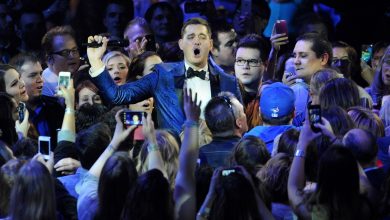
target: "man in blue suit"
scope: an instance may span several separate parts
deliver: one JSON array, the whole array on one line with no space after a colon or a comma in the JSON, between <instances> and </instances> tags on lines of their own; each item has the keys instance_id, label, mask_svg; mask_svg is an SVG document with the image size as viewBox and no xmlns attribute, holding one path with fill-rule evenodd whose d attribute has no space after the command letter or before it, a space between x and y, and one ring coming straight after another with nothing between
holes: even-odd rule
<instances>
[{"instance_id":1,"label":"man in blue suit","mask_svg":"<svg viewBox=\"0 0 390 220\"><path fill-rule=\"evenodd\" d=\"M89 44L95 42L103 45L97 48L88 47L87 52L91 66L90 73L94 82L102 92L104 97L109 101L116 105L132 103L138 102L150 97L154 97L156 105L158 123L161 128L170 129L176 133L179 133L184 122L185 118L182 108L182 90L184 85L198 95L198 100L202 100L202 109L212 97L216 96L220 91L228 91L233 93L240 101L242 100L238 85L237 79L233 76L224 73L222 69L208 60L208 56L213 45L211 37L211 31L207 21L199 18L193 18L184 23L181 33L181 38L178 45L184 54L184 62L160 64L155 66L155 70L150 74L137 81L120 86L116 86L110 77L101 59L106 49L108 39L101 36L91 36L87 39Z\"/></svg>"}]
</instances>

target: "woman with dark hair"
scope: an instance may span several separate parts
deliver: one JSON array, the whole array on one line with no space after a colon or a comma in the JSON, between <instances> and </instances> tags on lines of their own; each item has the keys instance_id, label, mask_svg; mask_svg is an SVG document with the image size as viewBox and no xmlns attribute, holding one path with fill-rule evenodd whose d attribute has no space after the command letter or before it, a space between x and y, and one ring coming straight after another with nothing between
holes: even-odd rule
<instances>
[{"instance_id":1,"label":"woman with dark hair","mask_svg":"<svg viewBox=\"0 0 390 220\"><path fill-rule=\"evenodd\" d=\"M324 118L321 123L313 125L322 130L316 133L311 130L308 119L306 119L300 134L299 140L291 168L288 180L288 194L290 203L296 215L301 219L338 219L342 220L363 219L370 219L372 213L368 209L369 205L366 199L361 196L359 189L359 184L367 183L368 181L364 175L359 175L359 169L358 164L352 153L345 147L338 145L331 147L322 154L319 164L317 183L313 193L310 197L305 196L304 190L305 186L305 165L307 148L314 139L322 134L329 136L333 136L329 123ZM367 189L369 196L373 188L365 184L363 188Z\"/></svg>"},{"instance_id":2,"label":"woman with dark hair","mask_svg":"<svg viewBox=\"0 0 390 220\"><path fill-rule=\"evenodd\" d=\"M358 90L356 86L353 81L345 78L337 78L329 81L322 87L319 97L321 108L325 110L333 106L339 106L345 110L351 107L360 105L360 98Z\"/></svg>"},{"instance_id":3,"label":"woman with dark hair","mask_svg":"<svg viewBox=\"0 0 390 220\"><path fill-rule=\"evenodd\" d=\"M116 152L108 159L104 166L102 170L101 176L99 180L98 190L99 206L95 219L119 219L123 206L126 200L126 196L129 191L135 183L138 176L135 166L133 162L129 157L127 152Z\"/></svg>"},{"instance_id":4,"label":"woman with dark hair","mask_svg":"<svg viewBox=\"0 0 390 220\"><path fill-rule=\"evenodd\" d=\"M293 157L297 146L299 135L299 131L296 129L289 129L281 134L281 135L278 142L274 142L277 143L277 147L274 147L273 149L272 156L274 156L278 153L285 153L291 157Z\"/></svg>"},{"instance_id":5,"label":"woman with dark hair","mask_svg":"<svg viewBox=\"0 0 390 220\"><path fill-rule=\"evenodd\" d=\"M147 220L151 219L156 220L174 220L174 207L172 198L172 194L168 180L166 179L161 171L157 169L152 169L141 175L137 180L132 189L129 193L123 210L121 219L126 220Z\"/></svg>"},{"instance_id":6,"label":"woman with dark hair","mask_svg":"<svg viewBox=\"0 0 390 220\"><path fill-rule=\"evenodd\" d=\"M127 80L130 81L134 81L152 72L154 68L155 65L158 64L162 63L162 61L160 57L156 52L150 51L146 51L133 58L129 66L129 75L127 76Z\"/></svg>"},{"instance_id":7,"label":"woman with dark hair","mask_svg":"<svg viewBox=\"0 0 390 220\"><path fill-rule=\"evenodd\" d=\"M254 178L261 167L266 164L266 162L270 159L270 155L264 142L258 137L249 135L242 138L236 145L233 149L230 158L230 162L232 166L242 165Z\"/></svg>"},{"instance_id":8,"label":"woman with dark hair","mask_svg":"<svg viewBox=\"0 0 390 220\"><path fill-rule=\"evenodd\" d=\"M14 220L35 219L49 220L56 219L56 203L54 191L54 181L48 169L41 163L35 160L26 163L20 170L17 176L11 194L9 217Z\"/></svg>"},{"instance_id":9,"label":"woman with dark hair","mask_svg":"<svg viewBox=\"0 0 390 220\"><path fill-rule=\"evenodd\" d=\"M13 97L14 97L17 104L21 101L26 102L29 98L27 93L26 90L24 81L22 80L20 75L14 67L7 64L0 64L0 92L5 92L9 94Z\"/></svg>"},{"instance_id":10,"label":"woman with dark hair","mask_svg":"<svg viewBox=\"0 0 390 220\"><path fill-rule=\"evenodd\" d=\"M361 75L362 72L361 61L356 51L353 47L346 43L342 41L337 41L332 43L332 50L333 54L332 63L332 67L338 68L345 78L353 80L358 85L364 88L368 86L369 84Z\"/></svg>"},{"instance_id":11,"label":"woman with dark hair","mask_svg":"<svg viewBox=\"0 0 390 220\"><path fill-rule=\"evenodd\" d=\"M149 7L145 13L144 17L150 26L155 36L156 42L160 44L173 41L177 41L180 37L180 31L181 25L183 21L183 16L182 11L178 8L175 9L170 3L166 2L156 2Z\"/></svg>"},{"instance_id":12,"label":"woman with dark hair","mask_svg":"<svg viewBox=\"0 0 390 220\"><path fill-rule=\"evenodd\" d=\"M11 148L18 140L18 132L20 132L20 135L26 137L29 126L28 119L28 112L29 111L25 110L25 115L24 120L20 123L18 119L18 114L17 105L15 99L10 95L1 91L0 94L0 139Z\"/></svg>"},{"instance_id":13,"label":"woman with dark hair","mask_svg":"<svg viewBox=\"0 0 390 220\"><path fill-rule=\"evenodd\" d=\"M79 109L83 104L88 103L91 105L96 104L102 104L102 102L101 97L100 97L98 88L89 80L85 80L78 84L78 85L75 91L75 100L76 108Z\"/></svg>"},{"instance_id":14,"label":"woman with dark hair","mask_svg":"<svg viewBox=\"0 0 390 220\"><path fill-rule=\"evenodd\" d=\"M378 104L381 103L382 98L386 95L390 95L390 46L388 46L384 55L375 71L374 81L373 82L371 86L371 95L373 99L374 103Z\"/></svg>"},{"instance_id":15,"label":"woman with dark hair","mask_svg":"<svg viewBox=\"0 0 390 220\"><path fill-rule=\"evenodd\" d=\"M331 107L322 111L322 117L326 118L329 122L332 128L334 134L337 138L342 139L343 136L350 130L354 128L355 128L355 126L354 122L345 110L338 106L331 106Z\"/></svg>"},{"instance_id":16,"label":"woman with dark hair","mask_svg":"<svg viewBox=\"0 0 390 220\"><path fill-rule=\"evenodd\" d=\"M15 183L15 180L17 176L17 174L19 170L26 161L22 160L14 159L13 160L9 160L8 162L1 166L0 173L0 186L1 184L0 191L0 218L5 218L7 217L9 212L9 208L10 196L12 188Z\"/></svg>"},{"instance_id":17,"label":"woman with dark hair","mask_svg":"<svg viewBox=\"0 0 390 220\"><path fill-rule=\"evenodd\" d=\"M213 219L211 220L223 219L227 220L232 219L236 220L253 219L251 220L260 219L273 219L272 215L269 211L260 197L249 173L241 166L240 166L227 169L217 168L214 172L210 185L209 191L203 204L197 216L197 220L206 219Z\"/></svg>"}]
</instances>

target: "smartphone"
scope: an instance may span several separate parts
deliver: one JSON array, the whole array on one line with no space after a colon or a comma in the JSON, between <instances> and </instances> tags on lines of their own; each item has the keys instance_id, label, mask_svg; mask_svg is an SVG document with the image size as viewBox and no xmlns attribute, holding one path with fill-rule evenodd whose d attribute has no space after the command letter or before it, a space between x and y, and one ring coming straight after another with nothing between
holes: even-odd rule
<instances>
[{"instance_id":1,"label":"smartphone","mask_svg":"<svg viewBox=\"0 0 390 220\"><path fill-rule=\"evenodd\" d=\"M221 174L223 175L221 176L229 176L231 174L236 172L237 171L233 168L228 168L230 169L223 169Z\"/></svg>"},{"instance_id":2,"label":"smartphone","mask_svg":"<svg viewBox=\"0 0 390 220\"><path fill-rule=\"evenodd\" d=\"M277 20L275 23L275 30L276 34L285 34L287 35L288 33L287 24L286 20Z\"/></svg>"},{"instance_id":3,"label":"smartphone","mask_svg":"<svg viewBox=\"0 0 390 220\"><path fill-rule=\"evenodd\" d=\"M361 59L365 61L367 63L369 63L371 61L373 45L371 44L364 44L360 47L362 48L361 53Z\"/></svg>"},{"instance_id":4,"label":"smartphone","mask_svg":"<svg viewBox=\"0 0 390 220\"><path fill-rule=\"evenodd\" d=\"M241 15L244 16L250 16L252 12L252 0L241 0Z\"/></svg>"},{"instance_id":5,"label":"smartphone","mask_svg":"<svg viewBox=\"0 0 390 220\"><path fill-rule=\"evenodd\" d=\"M51 145L50 141L51 137L49 136L39 136L38 141L38 152L42 155L45 160L49 160L50 158Z\"/></svg>"},{"instance_id":6,"label":"smartphone","mask_svg":"<svg viewBox=\"0 0 390 220\"><path fill-rule=\"evenodd\" d=\"M66 88L69 86L71 74L70 72L59 72L58 83L58 89L61 85L62 86ZM61 92L59 88L58 94L61 94Z\"/></svg>"},{"instance_id":7,"label":"smartphone","mask_svg":"<svg viewBox=\"0 0 390 220\"><path fill-rule=\"evenodd\" d=\"M321 109L320 105L309 105L308 108L309 113L309 117L311 128L315 133L320 132L320 129L314 126L314 124L319 123L321 123Z\"/></svg>"},{"instance_id":8,"label":"smartphone","mask_svg":"<svg viewBox=\"0 0 390 220\"><path fill-rule=\"evenodd\" d=\"M142 117L144 114L144 112L140 111L133 111L127 110L122 113L123 122L125 126L137 125L141 125L143 124Z\"/></svg>"},{"instance_id":9,"label":"smartphone","mask_svg":"<svg viewBox=\"0 0 390 220\"><path fill-rule=\"evenodd\" d=\"M19 120L20 124L24 119L25 113L24 115L26 106L27 105L23 102L19 102L18 109L17 107L18 111Z\"/></svg>"}]
</instances>

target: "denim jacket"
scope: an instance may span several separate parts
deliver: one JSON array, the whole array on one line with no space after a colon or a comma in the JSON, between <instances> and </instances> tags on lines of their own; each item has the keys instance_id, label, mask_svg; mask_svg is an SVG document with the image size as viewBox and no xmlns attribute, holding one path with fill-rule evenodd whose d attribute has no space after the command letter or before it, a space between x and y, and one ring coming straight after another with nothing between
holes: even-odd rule
<instances>
[{"instance_id":1,"label":"denim jacket","mask_svg":"<svg viewBox=\"0 0 390 220\"><path fill-rule=\"evenodd\" d=\"M97 76L92 78L94 83L97 85L105 99L113 104L118 105L136 103L150 97L154 97L157 113L158 123L161 128L169 129L179 134L185 119L183 108L181 95L185 78L185 71L184 62L179 62L175 63L165 63L156 65L155 70L151 73L134 82L127 83L118 87L111 78L107 70ZM227 91L232 92L241 102L242 98L239 89L237 79L233 76L223 72L221 68L209 62L210 81L212 97L216 96L220 91Z\"/></svg>"}]
</instances>

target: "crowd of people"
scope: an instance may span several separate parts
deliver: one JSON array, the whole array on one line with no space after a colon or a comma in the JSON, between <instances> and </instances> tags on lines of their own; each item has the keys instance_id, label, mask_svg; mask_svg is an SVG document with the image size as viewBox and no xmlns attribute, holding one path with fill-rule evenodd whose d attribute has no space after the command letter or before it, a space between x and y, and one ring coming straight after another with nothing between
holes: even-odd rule
<instances>
[{"instance_id":1,"label":"crowd of people","mask_svg":"<svg viewBox=\"0 0 390 220\"><path fill-rule=\"evenodd\" d=\"M349 19L342 3L305 0L255 0L249 1L218 0L199 1L83 0L46 0L42 1L0 1L0 219L138 219L198 219L267 219L287 220L294 219L381 220L390 219L390 37L388 30L351 37L347 30ZM372 19L379 23L389 24L390 19L385 11L377 10ZM67 86L60 84L64 71L71 76ZM386 9L386 4L381 1L376 6ZM280 28L280 20L286 20L286 27Z\"/></svg>"}]
</instances>

